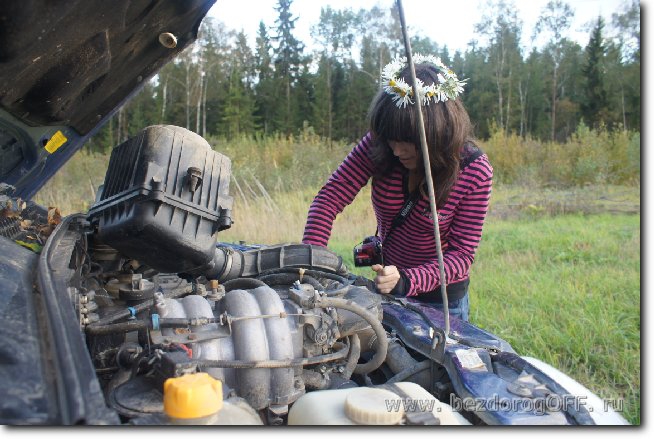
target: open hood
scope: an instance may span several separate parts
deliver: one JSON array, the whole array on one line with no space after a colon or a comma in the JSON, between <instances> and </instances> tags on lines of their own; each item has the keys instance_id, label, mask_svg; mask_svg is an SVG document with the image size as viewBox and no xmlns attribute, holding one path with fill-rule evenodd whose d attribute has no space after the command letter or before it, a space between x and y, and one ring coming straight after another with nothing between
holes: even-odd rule
<instances>
[{"instance_id":1,"label":"open hood","mask_svg":"<svg viewBox=\"0 0 654 439\"><path fill-rule=\"evenodd\" d=\"M100 0L32 0L28 1L0 0L0 181L16 186L16 196L28 199L98 130L119 107L165 64L196 39L199 25L215 0L129 0L116 2Z\"/></svg>"}]
</instances>

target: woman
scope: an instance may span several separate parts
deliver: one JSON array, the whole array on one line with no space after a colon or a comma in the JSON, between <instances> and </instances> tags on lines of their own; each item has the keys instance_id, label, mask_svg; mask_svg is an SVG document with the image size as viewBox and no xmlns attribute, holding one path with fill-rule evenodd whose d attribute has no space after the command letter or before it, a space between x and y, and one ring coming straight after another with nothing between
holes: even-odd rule
<instances>
[{"instance_id":1,"label":"woman","mask_svg":"<svg viewBox=\"0 0 654 439\"><path fill-rule=\"evenodd\" d=\"M310 207L304 233L303 243L327 246L335 217L351 203L362 187L372 178L372 203L377 221L377 235L382 241L383 263L371 266L376 273L375 284L379 293L414 298L442 309L440 289L441 282L434 236L433 222L424 175L419 133L409 69L404 60L396 59L383 69L383 88L374 99L369 112L370 130L350 153L319 192ZM469 270L482 235L482 230L491 192L493 170L486 155L473 143L470 119L458 96L463 90L464 83L435 57L415 54L414 58L420 96L424 100L422 108L440 229L450 314L467 321L469 310L468 294ZM416 200L401 226L397 224L398 212L407 210L411 198Z\"/></svg>"}]
</instances>

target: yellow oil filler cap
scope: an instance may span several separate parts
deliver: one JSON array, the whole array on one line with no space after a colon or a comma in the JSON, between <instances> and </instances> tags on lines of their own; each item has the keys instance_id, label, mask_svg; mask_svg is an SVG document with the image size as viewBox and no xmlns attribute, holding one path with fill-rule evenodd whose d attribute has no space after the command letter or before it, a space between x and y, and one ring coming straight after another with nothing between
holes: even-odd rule
<instances>
[{"instance_id":1,"label":"yellow oil filler cap","mask_svg":"<svg viewBox=\"0 0 654 439\"><path fill-rule=\"evenodd\" d=\"M404 414L404 408L398 395L385 389L367 388L360 388L354 389L346 396L344 407L347 417L358 424L369 425L394 425L398 424L402 421Z\"/></svg>"},{"instance_id":2,"label":"yellow oil filler cap","mask_svg":"<svg viewBox=\"0 0 654 439\"><path fill-rule=\"evenodd\" d=\"M202 418L216 413L222 409L223 405L223 398L222 385L221 381L215 379L206 373L196 373L194 374L188 374L180 377L167 379L164 384L164 412L172 418L185 419Z\"/></svg>"}]
</instances>

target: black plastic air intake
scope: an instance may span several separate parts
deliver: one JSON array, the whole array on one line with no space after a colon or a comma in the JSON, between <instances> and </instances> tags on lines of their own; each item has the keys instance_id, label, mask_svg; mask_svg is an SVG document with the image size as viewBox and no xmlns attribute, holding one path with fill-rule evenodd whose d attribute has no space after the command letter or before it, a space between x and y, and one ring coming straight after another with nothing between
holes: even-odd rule
<instances>
[{"instance_id":1,"label":"black plastic air intake","mask_svg":"<svg viewBox=\"0 0 654 439\"><path fill-rule=\"evenodd\" d=\"M343 274L347 272L341 257L335 254L326 248L304 244L286 244L266 247L257 250L239 251L226 247L218 247L214 260L214 267L201 273L210 278L216 278L223 282L241 277L250 277L281 268L292 268L290 267L320 269Z\"/></svg>"},{"instance_id":2,"label":"black plastic air intake","mask_svg":"<svg viewBox=\"0 0 654 439\"><path fill-rule=\"evenodd\" d=\"M255 275L273 269L287 267L314 267L342 273L346 271L341 258L324 248L300 244L282 245L247 251L240 251L224 247L217 248L217 232L230 227L233 199L229 194L231 163L229 158L213 150L203 137L183 128L174 126L150 126L115 148L112 152L103 187L88 214L100 240L125 255L164 273L180 273L217 279L222 281Z\"/></svg>"},{"instance_id":3,"label":"black plastic air intake","mask_svg":"<svg viewBox=\"0 0 654 439\"><path fill-rule=\"evenodd\" d=\"M212 264L215 252L217 232L230 227L233 199L229 194L231 163L229 158L213 150L203 137L183 128L174 126L150 126L115 148L112 152L104 183L96 201L89 211L89 219L96 227L101 240L125 255L136 259L160 271L172 273L187 272Z\"/></svg>"}]
</instances>

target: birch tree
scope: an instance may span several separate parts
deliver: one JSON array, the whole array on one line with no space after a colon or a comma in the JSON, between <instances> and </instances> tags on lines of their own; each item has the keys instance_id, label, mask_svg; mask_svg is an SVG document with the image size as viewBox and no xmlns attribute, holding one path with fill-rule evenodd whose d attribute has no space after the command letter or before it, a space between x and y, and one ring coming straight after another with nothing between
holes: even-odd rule
<instances>
[{"instance_id":1,"label":"birch tree","mask_svg":"<svg viewBox=\"0 0 654 439\"><path fill-rule=\"evenodd\" d=\"M559 70L563 54L563 49L565 33L571 25L574 16L574 12L570 6L561 0L550 0L542 10L535 29L536 34L542 34L549 37L549 44L552 54L552 80L550 97L551 101L550 109L551 113L551 141L555 140L556 126L557 91Z\"/></svg>"}]
</instances>

